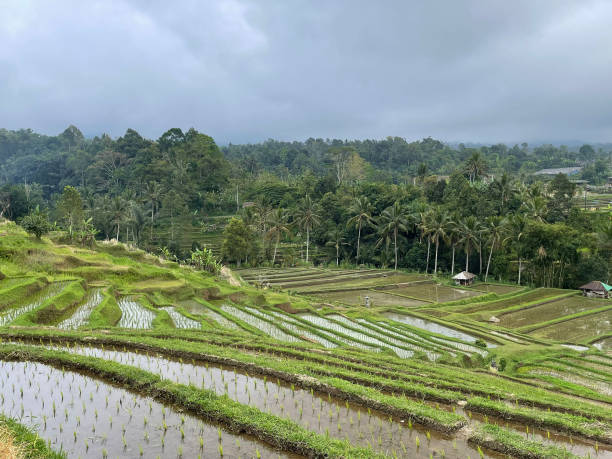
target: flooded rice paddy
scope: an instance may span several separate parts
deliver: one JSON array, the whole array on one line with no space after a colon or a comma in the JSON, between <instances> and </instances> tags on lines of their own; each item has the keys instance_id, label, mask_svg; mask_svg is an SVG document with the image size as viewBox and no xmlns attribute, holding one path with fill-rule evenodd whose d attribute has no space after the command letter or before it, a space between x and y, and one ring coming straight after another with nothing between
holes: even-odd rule
<instances>
[{"instance_id":1,"label":"flooded rice paddy","mask_svg":"<svg viewBox=\"0 0 612 459\"><path fill-rule=\"evenodd\" d=\"M500 321L499 325L506 328L515 328L530 325L577 313L611 304L609 301L590 298L586 298L581 296L572 296L561 299L537 306L517 311L499 316Z\"/></svg>"},{"instance_id":2,"label":"flooded rice paddy","mask_svg":"<svg viewBox=\"0 0 612 459\"><path fill-rule=\"evenodd\" d=\"M20 316L36 309L49 299L59 294L68 284L68 282L55 282L46 286L37 292L22 299L16 302L13 307L0 313L0 326L8 325Z\"/></svg>"},{"instance_id":3,"label":"flooded rice paddy","mask_svg":"<svg viewBox=\"0 0 612 459\"><path fill-rule=\"evenodd\" d=\"M104 458L128 457L133 458L174 458L255 457L259 454L264 458L275 457L293 458L298 457L277 451L251 437L229 433L217 426L158 403L150 399L107 384L77 373L63 371L43 364L28 362L0 362L0 411L35 429L40 437L49 442L53 449L64 451L69 458L89 457Z\"/></svg>"},{"instance_id":4,"label":"flooded rice paddy","mask_svg":"<svg viewBox=\"0 0 612 459\"><path fill-rule=\"evenodd\" d=\"M315 393L275 379L250 375L244 371L220 365L209 365L170 359L164 357L114 349L76 346L72 348L55 348L82 355L101 358L140 368L181 384L189 384L211 390L220 395L226 395L231 399L283 418L287 418L308 429L322 434L349 441L355 445L372 448L377 451L393 456L408 458L446 457L453 458L479 457L478 451L461 438L454 438L413 423L407 419L402 419L324 394ZM504 457L493 453L486 453L486 457Z\"/></svg>"},{"instance_id":5,"label":"flooded rice paddy","mask_svg":"<svg viewBox=\"0 0 612 459\"><path fill-rule=\"evenodd\" d=\"M170 316L174 323L176 328L183 329L201 329L201 323L195 320L189 318L185 316L179 312L173 307L163 307L159 309L166 311Z\"/></svg>"},{"instance_id":6,"label":"flooded rice paddy","mask_svg":"<svg viewBox=\"0 0 612 459\"><path fill-rule=\"evenodd\" d=\"M319 294L318 296L322 297L329 302L337 301L346 304L356 306L365 306L365 296L369 297L370 301L370 307L381 306L389 306L412 307L421 306L427 303L426 302L391 294L395 290L391 290L387 293L381 291L367 290L355 290L353 291L335 292L331 293Z\"/></svg>"},{"instance_id":7,"label":"flooded rice paddy","mask_svg":"<svg viewBox=\"0 0 612 459\"><path fill-rule=\"evenodd\" d=\"M356 445L371 447L375 450L393 456L409 458L447 457L452 458L478 458L478 452L462 438L445 435L399 418L327 395L301 389L278 379L250 375L245 371L221 365L214 365L170 359L157 355L150 355L113 348L102 349L88 346L78 346L71 348L56 348L82 355L101 358L136 367L159 375L174 382L192 385L214 391L219 395L226 395L231 399L277 416L290 419L308 429L326 435L347 440ZM476 426L479 422L495 423L520 433L527 439L562 447L577 455L604 458L611 454L609 445L595 445L591 442L532 427L528 429L523 424L463 411L460 407L432 402L425 402L430 406L464 415L468 421ZM485 457L505 457L492 452L485 452Z\"/></svg>"},{"instance_id":8,"label":"flooded rice paddy","mask_svg":"<svg viewBox=\"0 0 612 459\"><path fill-rule=\"evenodd\" d=\"M130 297L123 297L118 301L118 305L122 313L121 318L117 326L123 328L150 329L156 316L154 312L146 308Z\"/></svg>"},{"instance_id":9,"label":"flooded rice paddy","mask_svg":"<svg viewBox=\"0 0 612 459\"><path fill-rule=\"evenodd\" d=\"M592 338L609 333L612 319L612 309L606 311L585 316L537 329L530 333L536 337L556 340L561 341L578 342L585 339Z\"/></svg>"},{"instance_id":10,"label":"flooded rice paddy","mask_svg":"<svg viewBox=\"0 0 612 459\"><path fill-rule=\"evenodd\" d=\"M459 300L483 294L483 292L456 288L430 283L428 284L417 284L393 290L393 293L410 297L429 302L433 302L435 303Z\"/></svg>"},{"instance_id":11,"label":"flooded rice paddy","mask_svg":"<svg viewBox=\"0 0 612 459\"><path fill-rule=\"evenodd\" d=\"M385 313L384 316L389 319L394 321L399 322L437 334L461 340L470 343L476 342L477 338L461 331L451 328L429 320L423 319L408 315L395 313ZM494 347L496 346L488 343L487 347Z\"/></svg>"},{"instance_id":12,"label":"flooded rice paddy","mask_svg":"<svg viewBox=\"0 0 612 459\"><path fill-rule=\"evenodd\" d=\"M256 316L231 305L224 305L220 308L225 312L251 325L272 337L281 341L292 342L300 342L301 340L284 332L273 324Z\"/></svg>"},{"instance_id":13,"label":"flooded rice paddy","mask_svg":"<svg viewBox=\"0 0 612 459\"><path fill-rule=\"evenodd\" d=\"M103 297L100 289L95 289L87 294L86 301L79 306L71 317L59 323L57 326L62 329L76 329L86 324L87 323L92 312L102 301Z\"/></svg>"}]
</instances>

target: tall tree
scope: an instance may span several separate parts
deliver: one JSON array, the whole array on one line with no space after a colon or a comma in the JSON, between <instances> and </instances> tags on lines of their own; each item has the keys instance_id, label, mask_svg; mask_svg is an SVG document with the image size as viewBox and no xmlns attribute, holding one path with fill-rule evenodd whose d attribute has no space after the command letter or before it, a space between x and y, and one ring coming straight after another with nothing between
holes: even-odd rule
<instances>
[{"instance_id":1,"label":"tall tree","mask_svg":"<svg viewBox=\"0 0 612 459\"><path fill-rule=\"evenodd\" d=\"M84 210L82 198L78 190L71 186L65 186L57 206L62 217L65 221L68 227L70 236L72 237L74 227L80 227L82 221L84 216Z\"/></svg>"},{"instance_id":2,"label":"tall tree","mask_svg":"<svg viewBox=\"0 0 612 459\"><path fill-rule=\"evenodd\" d=\"M145 196L146 202L150 203L151 209L151 218L150 237L152 240L152 236L154 224L154 217L158 207L161 202L163 193L161 185L157 182L151 181L145 185Z\"/></svg>"},{"instance_id":3,"label":"tall tree","mask_svg":"<svg viewBox=\"0 0 612 459\"><path fill-rule=\"evenodd\" d=\"M500 243L503 237L506 226L506 221L502 217L496 216L491 216L486 219L485 224L485 234L487 235L488 241L490 245L490 250L486 268L485 277L485 282L487 282L492 256L494 250Z\"/></svg>"},{"instance_id":4,"label":"tall tree","mask_svg":"<svg viewBox=\"0 0 612 459\"><path fill-rule=\"evenodd\" d=\"M325 245L335 248L336 262L336 266L338 266L339 262L340 248L344 245L346 245L343 231L341 226L336 226L333 230L328 233L328 240Z\"/></svg>"},{"instance_id":5,"label":"tall tree","mask_svg":"<svg viewBox=\"0 0 612 459\"><path fill-rule=\"evenodd\" d=\"M371 225L373 221L372 214L374 207L366 196L357 197L349 209L349 213L353 216L348 220L347 225L356 227L358 231L357 247L356 260L356 264L359 264L360 250L360 244L362 229L366 226Z\"/></svg>"},{"instance_id":6,"label":"tall tree","mask_svg":"<svg viewBox=\"0 0 612 459\"><path fill-rule=\"evenodd\" d=\"M398 241L397 241L400 231L406 232L407 230L406 219L404 214L404 210L398 201L395 201L394 204L383 211L379 219L379 227L381 236L377 245L381 245L390 236L392 237L394 246L394 269L397 270L398 260Z\"/></svg>"},{"instance_id":7,"label":"tall tree","mask_svg":"<svg viewBox=\"0 0 612 459\"><path fill-rule=\"evenodd\" d=\"M469 259L472 249L479 246L481 226L475 216L469 216L464 219L459 228L460 234L460 243L464 246L466 257L466 262L465 271L469 272Z\"/></svg>"},{"instance_id":8,"label":"tall tree","mask_svg":"<svg viewBox=\"0 0 612 459\"><path fill-rule=\"evenodd\" d=\"M452 223L447 213L446 213L440 209L435 209L432 213L428 224L430 236L435 245L434 275L438 273L438 253L440 241L447 241L449 237L449 228Z\"/></svg>"},{"instance_id":9,"label":"tall tree","mask_svg":"<svg viewBox=\"0 0 612 459\"><path fill-rule=\"evenodd\" d=\"M283 235L289 234L290 230L287 221L287 215L283 209L277 207L270 215L268 223L269 227L267 234L268 238L275 240L275 244L274 253L272 261L272 265L274 265L276 258L279 244L280 240Z\"/></svg>"},{"instance_id":10,"label":"tall tree","mask_svg":"<svg viewBox=\"0 0 612 459\"><path fill-rule=\"evenodd\" d=\"M306 263L309 259L310 231L320 224L320 217L318 208L308 194L297 208L295 216L296 222L300 228L306 232Z\"/></svg>"},{"instance_id":11,"label":"tall tree","mask_svg":"<svg viewBox=\"0 0 612 459\"><path fill-rule=\"evenodd\" d=\"M521 281L523 254L525 246L524 241L527 229L527 220L523 215L515 214L508 218L507 223L507 229L506 233L507 235L503 242L506 243L510 243L516 252L518 260L518 285L521 285Z\"/></svg>"},{"instance_id":12,"label":"tall tree","mask_svg":"<svg viewBox=\"0 0 612 459\"><path fill-rule=\"evenodd\" d=\"M464 170L468 175L470 183L473 183L486 173L488 169L488 167L485 161L480 152L474 152L466 162L464 166Z\"/></svg>"}]
</instances>

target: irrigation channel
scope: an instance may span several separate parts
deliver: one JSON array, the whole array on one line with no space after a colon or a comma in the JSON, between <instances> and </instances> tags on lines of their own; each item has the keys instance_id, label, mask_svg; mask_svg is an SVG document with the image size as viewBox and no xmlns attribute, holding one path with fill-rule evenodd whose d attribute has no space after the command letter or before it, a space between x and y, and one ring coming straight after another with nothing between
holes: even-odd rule
<instances>
[{"instance_id":1,"label":"irrigation channel","mask_svg":"<svg viewBox=\"0 0 612 459\"><path fill-rule=\"evenodd\" d=\"M215 425L185 414L149 399L78 373L65 371L43 364L31 362L0 362L0 412L30 426L54 449L64 451L68 458L92 457L103 458L127 457L158 458L264 457L298 458L299 456L276 451L266 444L248 436L232 434Z\"/></svg>"},{"instance_id":2,"label":"irrigation channel","mask_svg":"<svg viewBox=\"0 0 612 459\"><path fill-rule=\"evenodd\" d=\"M220 395L226 394L231 399L277 416L287 418L315 432L347 440L356 445L370 447L376 451L392 456L411 458L423 457L478 458L480 454L477 449L467 442L467 436L461 432L454 437L434 431L418 424L352 403L328 395L301 389L285 382L252 375L236 368L170 359L165 357L112 348L103 349L89 346L77 346L71 347L53 346L49 348L87 356L101 358L136 367L159 375L174 382L198 386L215 392ZM427 402L432 406L464 415L470 424L468 429L477 427L480 422L495 423L520 433L530 440L561 447L578 456L612 457L612 448L608 445L595 445L591 442L562 435L532 427L527 430L525 425L466 412L460 408L442 404ZM485 450L484 457L504 457L497 453Z\"/></svg>"}]
</instances>

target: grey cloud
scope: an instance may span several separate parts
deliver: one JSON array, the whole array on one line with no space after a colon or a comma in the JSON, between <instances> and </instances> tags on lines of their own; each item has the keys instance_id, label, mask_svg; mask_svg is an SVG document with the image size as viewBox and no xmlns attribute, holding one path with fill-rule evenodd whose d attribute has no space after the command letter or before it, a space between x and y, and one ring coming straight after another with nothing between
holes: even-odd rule
<instances>
[{"instance_id":1,"label":"grey cloud","mask_svg":"<svg viewBox=\"0 0 612 459\"><path fill-rule=\"evenodd\" d=\"M83 2L75 0L41 1L10 0L3 2L0 29L0 127L13 128L29 127L45 133L57 133L73 122L89 135L107 132L117 137L129 126L149 137L156 137L169 127L194 127L213 136L220 143L257 141L268 138L295 139L314 137L364 138L397 135L412 139L430 136L446 140L479 141L567 140L611 141L612 29L608 27L612 4L606 1L466 1L264 0L187 0L183 1L107 0Z\"/></svg>"}]
</instances>

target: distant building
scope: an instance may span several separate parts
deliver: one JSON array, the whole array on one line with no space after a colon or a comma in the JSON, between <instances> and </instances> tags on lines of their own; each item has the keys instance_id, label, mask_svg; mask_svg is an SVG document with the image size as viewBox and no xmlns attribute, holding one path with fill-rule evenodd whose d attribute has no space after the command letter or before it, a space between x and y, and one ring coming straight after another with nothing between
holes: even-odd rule
<instances>
[{"instance_id":1,"label":"distant building","mask_svg":"<svg viewBox=\"0 0 612 459\"><path fill-rule=\"evenodd\" d=\"M578 173L582 170L582 167L575 166L577 167L554 168L546 169L542 169L536 172L532 175L549 176L555 176L559 174L564 174L570 176L574 175Z\"/></svg>"},{"instance_id":2,"label":"distant building","mask_svg":"<svg viewBox=\"0 0 612 459\"><path fill-rule=\"evenodd\" d=\"M242 207L245 208L251 207L255 206L255 202L250 202L246 201L248 202L243 202Z\"/></svg>"},{"instance_id":3,"label":"distant building","mask_svg":"<svg viewBox=\"0 0 612 459\"><path fill-rule=\"evenodd\" d=\"M453 279L454 280L456 285L460 285L465 286L472 285L474 281L475 275L471 273L466 271L462 271L462 272L454 276Z\"/></svg>"},{"instance_id":4,"label":"distant building","mask_svg":"<svg viewBox=\"0 0 612 459\"><path fill-rule=\"evenodd\" d=\"M611 286L599 281L592 281L578 288L582 291L584 296L591 297L609 298L610 290L612 290L612 286Z\"/></svg>"}]
</instances>

